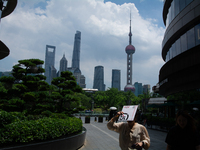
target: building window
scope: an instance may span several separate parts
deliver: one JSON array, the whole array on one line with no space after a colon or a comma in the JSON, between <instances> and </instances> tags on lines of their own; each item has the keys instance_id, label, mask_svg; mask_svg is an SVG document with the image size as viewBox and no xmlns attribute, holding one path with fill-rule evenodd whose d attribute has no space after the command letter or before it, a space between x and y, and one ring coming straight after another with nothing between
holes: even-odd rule
<instances>
[{"instance_id":1,"label":"building window","mask_svg":"<svg viewBox=\"0 0 200 150\"><path fill-rule=\"evenodd\" d=\"M194 0L172 0L171 5L168 10L168 12L166 20L166 27L168 27L168 26L175 17L186 7Z\"/></svg>"},{"instance_id":2,"label":"building window","mask_svg":"<svg viewBox=\"0 0 200 150\"><path fill-rule=\"evenodd\" d=\"M174 57L189 49L190 49L198 45L200 45L200 24L197 25L191 29L189 30L173 43L171 47L168 51L166 55L165 61L167 62L168 61Z\"/></svg>"},{"instance_id":3,"label":"building window","mask_svg":"<svg viewBox=\"0 0 200 150\"><path fill-rule=\"evenodd\" d=\"M187 40L186 33L182 35L181 38L181 52L183 52L187 50Z\"/></svg>"},{"instance_id":4,"label":"building window","mask_svg":"<svg viewBox=\"0 0 200 150\"><path fill-rule=\"evenodd\" d=\"M200 44L200 24L199 24L195 26L195 42L196 40L195 44L196 42L196 46Z\"/></svg>"},{"instance_id":5,"label":"building window","mask_svg":"<svg viewBox=\"0 0 200 150\"><path fill-rule=\"evenodd\" d=\"M195 46L195 41L194 28L193 28L187 31L187 48L189 49Z\"/></svg>"},{"instance_id":6,"label":"building window","mask_svg":"<svg viewBox=\"0 0 200 150\"><path fill-rule=\"evenodd\" d=\"M174 5L175 12L175 16L177 16L180 11L179 8L179 0L174 0L174 3L175 7Z\"/></svg>"},{"instance_id":7,"label":"building window","mask_svg":"<svg viewBox=\"0 0 200 150\"><path fill-rule=\"evenodd\" d=\"M175 17L174 2L173 0L171 3L171 19L172 21Z\"/></svg>"},{"instance_id":8,"label":"building window","mask_svg":"<svg viewBox=\"0 0 200 150\"><path fill-rule=\"evenodd\" d=\"M168 50L166 57L166 62L169 61L169 52Z\"/></svg>"},{"instance_id":9,"label":"building window","mask_svg":"<svg viewBox=\"0 0 200 150\"><path fill-rule=\"evenodd\" d=\"M174 57L178 54L176 54L176 48L175 43L174 43L171 48L172 50L173 55L172 53L173 57Z\"/></svg>"},{"instance_id":10,"label":"building window","mask_svg":"<svg viewBox=\"0 0 200 150\"><path fill-rule=\"evenodd\" d=\"M170 57L168 58L171 59L173 58L172 46L169 50Z\"/></svg>"},{"instance_id":11,"label":"building window","mask_svg":"<svg viewBox=\"0 0 200 150\"><path fill-rule=\"evenodd\" d=\"M186 6L192 2L194 0L185 0L185 2Z\"/></svg>"},{"instance_id":12,"label":"building window","mask_svg":"<svg viewBox=\"0 0 200 150\"><path fill-rule=\"evenodd\" d=\"M181 51L180 38L175 42L176 48L176 53L178 56L181 52Z\"/></svg>"},{"instance_id":13,"label":"building window","mask_svg":"<svg viewBox=\"0 0 200 150\"><path fill-rule=\"evenodd\" d=\"M182 11L186 6L185 0L180 0L179 3L180 7L180 11Z\"/></svg>"}]
</instances>

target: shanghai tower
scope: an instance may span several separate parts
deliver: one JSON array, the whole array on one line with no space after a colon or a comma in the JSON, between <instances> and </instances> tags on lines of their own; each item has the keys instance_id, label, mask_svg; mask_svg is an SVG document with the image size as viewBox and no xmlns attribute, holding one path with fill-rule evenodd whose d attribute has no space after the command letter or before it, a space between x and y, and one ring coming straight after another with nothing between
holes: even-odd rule
<instances>
[{"instance_id":1,"label":"shanghai tower","mask_svg":"<svg viewBox=\"0 0 200 150\"><path fill-rule=\"evenodd\" d=\"M132 39L131 26L131 13L130 16L130 25L129 40L129 44L125 49L125 50L127 54L127 84L124 88L124 91L130 91L134 93L135 92L135 88L133 84L132 86L132 56L135 52L135 48L132 44L132 40L131 37Z\"/></svg>"},{"instance_id":2,"label":"shanghai tower","mask_svg":"<svg viewBox=\"0 0 200 150\"><path fill-rule=\"evenodd\" d=\"M72 59L72 68L76 68L80 69L80 51L81 37L81 32L80 31L76 31L74 42L73 56Z\"/></svg>"}]
</instances>

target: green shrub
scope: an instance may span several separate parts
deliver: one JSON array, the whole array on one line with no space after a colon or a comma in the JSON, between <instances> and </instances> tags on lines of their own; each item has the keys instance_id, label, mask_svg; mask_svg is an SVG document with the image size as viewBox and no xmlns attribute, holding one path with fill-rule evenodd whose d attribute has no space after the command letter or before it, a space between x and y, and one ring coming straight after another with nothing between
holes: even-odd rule
<instances>
[{"instance_id":1,"label":"green shrub","mask_svg":"<svg viewBox=\"0 0 200 150\"><path fill-rule=\"evenodd\" d=\"M26 118L25 113L17 112L10 112L10 114L14 116L19 120L25 120Z\"/></svg>"},{"instance_id":2,"label":"green shrub","mask_svg":"<svg viewBox=\"0 0 200 150\"><path fill-rule=\"evenodd\" d=\"M50 116L50 118L56 118L65 119L69 117L69 116L63 113L52 113Z\"/></svg>"},{"instance_id":3,"label":"green shrub","mask_svg":"<svg viewBox=\"0 0 200 150\"><path fill-rule=\"evenodd\" d=\"M69 117L66 119L47 118L43 118L38 120L25 121L27 120L21 121L17 121L10 124L5 125L5 127L1 129L0 130L0 141L1 145L5 145L21 143L34 142L52 139L67 135L68 135L82 131L82 122L80 119L73 117Z\"/></svg>"},{"instance_id":4,"label":"green shrub","mask_svg":"<svg viewBox=\"0 0 200 150\"><path fill-rule=\"evenodd\" d=\"M31 120L36 120L44 118L44 116L42 115L29 115L25 118L30 121Z\"/></svg>"},{"instance_id":5,"label":"green shrub","mask_svg":"<svg viewBox=\"0 0 200 150\"><path fill-rule=\"evenodd\" d=\"M48 110L44 111L41 113L41 114L47 117L51 116L52 112Z\"/></svg>"},{"instance_id":6,"label":"green shrub","mask_svg":"<svg viewBox=\"0 0 200 150\"><path fill-rule=\"evenodd\" d=\"M11 123L18 118L15 117L15 116L10 113L9 113L5 111L0 111L0 128L2 128L6 125Z\"/></svg>"}]
</instances>

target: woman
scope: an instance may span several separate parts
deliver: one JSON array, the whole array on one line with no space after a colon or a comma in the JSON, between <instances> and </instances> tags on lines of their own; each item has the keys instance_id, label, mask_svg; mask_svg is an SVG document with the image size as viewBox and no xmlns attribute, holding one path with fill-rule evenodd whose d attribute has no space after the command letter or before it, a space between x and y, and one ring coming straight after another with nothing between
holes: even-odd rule
<instances>
[{"instance_id":1,"label":"woman","mask_svg":"<svg viewBox=\"0 0 200 150\"><path fill-rule=\"evenodd\" d=\"M168 133L165 141L167 144L167 150L200 150L200 138L195 126L195 120L185 111L179 111L176 116L176 125L170 129Z\"/></svg>"},{"instance_id":2,"label":"woman","mask_svg":"<svg viewBox=\"0 0 200 150\"><path fill-rule=\"evenodd\" d=\"M144 126L139 124L135 122L137 120L135 119L132 121L127 121L127 123L125 122L115 123L116 119L121 115L123 115L123 112L119 111L121 112L118 112L116 116L115 116L109 121L107 125L108 129L115 131L119 133L119 144L122 150L127 150L136 149L141 150L142 148L147 149L150 147L150 138L146 129ZM136 119L137 117L137 113L135 117Z\"/></svg>"}]
</instances>

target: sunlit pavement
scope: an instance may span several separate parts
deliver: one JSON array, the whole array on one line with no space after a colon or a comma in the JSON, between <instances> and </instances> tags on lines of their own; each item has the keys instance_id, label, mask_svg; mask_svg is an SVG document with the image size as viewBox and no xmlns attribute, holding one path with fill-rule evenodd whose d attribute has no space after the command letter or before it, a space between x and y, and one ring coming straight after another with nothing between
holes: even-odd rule
<instances>
[{"instance_id":1,"label":"sunlit pavement","mask_svg":"<svg viewBox=\"0 0 200 150\"><path fill-rule=\"evenodd\" d=\"M98 123L98 117L96 122L94 121L94 117L91 117L91 120L89 124L85 124L84 117L81 117L83 124L83 125L87 130L85 143L84 144L79 150L121 150L119 146L119 144L118 140L119 134L113 131L107 129L107 125L106 125L108 121L104 120L107 118L104 118L103 123ZM166 132L165 132L154 130L147 128L150 138L151 142L151 146L150 146L149 150L165 150L166 148L165 138L167 134Z\"/></svg>"}]
</instances>

